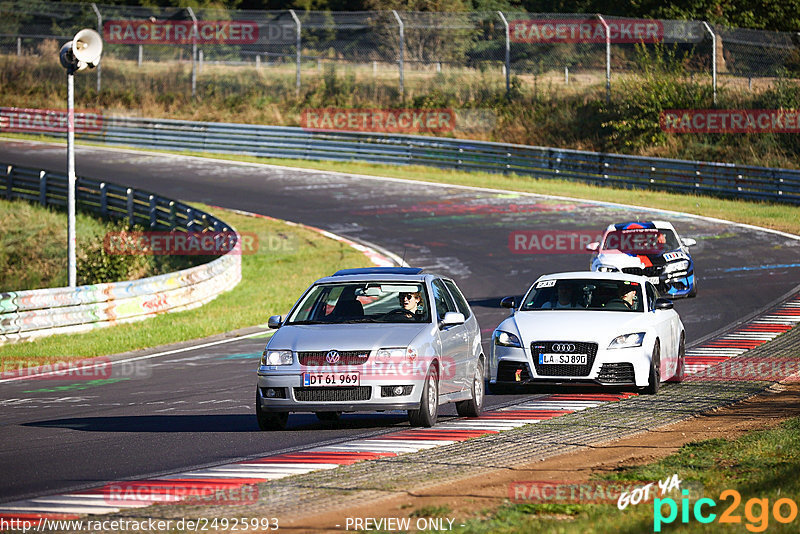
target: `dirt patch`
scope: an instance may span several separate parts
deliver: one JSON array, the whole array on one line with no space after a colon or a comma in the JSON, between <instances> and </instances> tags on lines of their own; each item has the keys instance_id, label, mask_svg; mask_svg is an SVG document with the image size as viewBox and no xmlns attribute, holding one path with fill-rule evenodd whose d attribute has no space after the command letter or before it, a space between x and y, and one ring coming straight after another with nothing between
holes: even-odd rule
<instances>
[{"instance_id":1,"label":"dirt patch","mask_svg":"<svg viewBox=\"0 0 800 534\"><path fill-rule=\"evenodd\" d=\"M346 530L347 518L407 518L416 510L441 510L435 515L455 519L454 526L466 519L487 516L509 499L509 485L523 480L584 482L592 475L613 470L619 466L651 463L675 452L686 443L716 438L734 439L749 431L768 429L791 417L800 416L800 384L794 383L774 386L764 393L728 407L718 409L682 422L656 429L634 437L588 447L581 450L508 469L500 469L474 477L417 490L413 488L361 505L281 522L281 528L297 532L341 532ZM349 531L356 530L351 522ZM388 530L387 524L383 523L383 529ZM373 523L369 525L373 529L377 526Z\"/></svg>"}]
</instances>

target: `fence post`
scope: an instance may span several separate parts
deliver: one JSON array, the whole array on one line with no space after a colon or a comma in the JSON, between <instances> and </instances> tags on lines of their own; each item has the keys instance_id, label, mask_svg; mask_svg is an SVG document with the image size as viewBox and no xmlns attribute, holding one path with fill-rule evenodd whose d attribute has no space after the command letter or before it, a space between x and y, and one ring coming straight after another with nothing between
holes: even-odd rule
<instances>
[{"instance_id":1,"label":"fence post","mask_svg":"<svg viewBox=\"0 0 800 534\"><path fill-rule=\"evenodd\" d=\"M132 188L128 188L126 191L126 205L129 224L129 227L133 227L135 224L134 199L134 193Z\"/></svg>"},{"instance_id":2,"label":"fence post","mask_svg":"<svg viewBox=\"0 0 800 534\"><path fill-rule=\"evenodd\" d=\"M22 54L22 39L21 37L17 37L17 55L19 58Z\"/></svg>"},{"instance_id":3,"label":"fence post","mask_svg":"<svg viewBox=\"0 0 800 534\"><path fill-rule=\"evenodd\" d=\"M103 29L102 16L94 1L91 5L91 6L95 13L97 18L97 30L102 37L103 33ZM98 63L96 67L97 71L97 92L100 93L101 89L101 75L102 63Z\"/></svg>"},{"instance_id":4,"label":"fence post","mask_svg":"<svg viewBox=\"0 0 800 534\"><path fill-rule=\"evenodd\" d=\"M404 98L404 24L396 10L391 10L399 26L399 54L398 58L399 74L399 85L401 98Z\"/></svg>"},{"instance_id":5,"label":"fence post","mask_svg":"<svg viewBox=\"0 0 800 534\"><path fill-rule=\"evenodd\" d=\"M192 41L192 63L191 86L191 95L194 99L196 95L196 80L197 74L196 70L197 42L196 36L198 35L198 24L197 19L191 7L185 7L193 22L194 30Z\"/></svg>"},{"instance_id":6,"label":"fence post","mask_svg":"<svg viewBox=\"0 0 800 534\"><path fill-rule=\"evenodd\" d=\"M505 72L506 94L507 98L510 92L510 30L508 22L505 16L501 11L497 11L497 12L503 23L505 28Z\"/></svg>"},{"instance_id":7,"label":"fence post","mask_svg":"<svg viewBox=\"0 0 800 534\"><path fill-rule=\"evenodd\" d=\"M47 190L47 176L46 171L42 170L39 175L39 181L40 179L39 188L39 199L40 205L45 206L47 205L47 196L46 198Z\"/></svg>"},{"instance_id":8,"label":"fence post","mask_svg":"<svg viewBox=\"0 0 800 534\"><path fill-rule=\"evenodd\" d=\"M149 197L149 211L150 227L154 229L157 225L157 204L155 196L151 194Z\"/></svg>"},{"instance_id":9,"label":"fence post","mask_svg":"<svg viewBox=\"0 0 800 534\"><path fill-rule=\"evenodd\" d=\"M717 104L717 58L716 39L716 35L712 28L706 21L701 21L706 31L710 34L712 41L712 76L713 98L713 103L715 107Z\"/></svg>"},{"instance_id":10,"label":"fence post","mask_svg":"<svg viewBox=\"0 0 800 534\"><path fill-rule=\"evenodd\" d=\"M100 204L101 214L103 218L108 218L108 207L107 190L107 186L105 182L100 184Z\"/></svg>"},{"instance_id":11,"label":"fence post","mask_svg":"<svg viewBox=\"0 0 800 534\"><path fill-rule=\"evenodd\" d=\"M301 22L292 8L289 11L296 25L296 98L299 98L299 95L301 87L301 48L302 44L301 37L301 31L302 27Z\"/></svg>"},{"instance_id":12,"label":"fence post","mask_svg":"<svg viewBox=\"0 0 800 534\"><path fill-rule=\"evenodd\" d=\"M142 67L143 59L143 45L139 44L138 47L138 64L137 62L138 67Z\"/></svg>"},{"instance_id":13,"label":"fence post","mask_svg":"<svg viewBox=\"0 0 800 534\"><path fill-rule=\"evenodd\" d=\"M610 104L611 96L610 82L611 70L611 49L610 28L604 19L601 14L596 14L597 17L603 26L605 31L606 53L606 98L607 104Z\"/></svg>"}]
</instances>

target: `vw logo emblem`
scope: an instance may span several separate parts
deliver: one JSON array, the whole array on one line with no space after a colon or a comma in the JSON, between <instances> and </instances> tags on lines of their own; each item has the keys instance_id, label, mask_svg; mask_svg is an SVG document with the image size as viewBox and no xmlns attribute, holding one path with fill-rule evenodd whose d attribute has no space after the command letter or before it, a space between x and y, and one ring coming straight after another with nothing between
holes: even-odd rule
<instances>
[{"instance_id":1,"label":"vw logo emblem","mask_svg":"<svg viewBox=\"0 0 800 534\"><path fill-rule=\"evenodd\" d=\"M327 353L325 357L327 363L332 364L338 363L340 359L340 355L337 350L332 350L328 352Z\"/></svg>"},{"instance_id":2,"label":"vw logo emblem","mask_svg":"<svg viewBox=\"0 0 800 534\"><path fill-rule=\"evenodd\" d=\"M566 343L554 343L552 346L552 351L560 353L567 353L575 351L575 345Z\"/></svg>"}]
</instances>

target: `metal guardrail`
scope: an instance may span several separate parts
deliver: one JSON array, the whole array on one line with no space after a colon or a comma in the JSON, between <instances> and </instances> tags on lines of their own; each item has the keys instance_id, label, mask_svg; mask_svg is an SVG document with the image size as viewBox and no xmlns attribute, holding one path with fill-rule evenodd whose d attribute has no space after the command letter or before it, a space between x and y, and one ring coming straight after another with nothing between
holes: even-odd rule
<instances>
[{"instance_id":1,"label":"metal guardrail","mask_svg":"<svg viewBox=\"0 0 800 534\"><path fill-rule=\"evenodd\" d=\"M301 128L219 123L209 123L164 119L105 117L101 132L75 134L82 140L147 148L285 158L346 161L352 160L403 165L422 165L469 171L478 171L570 180L599 185L693 193L787 203L800 204L800 171L785 169L684 160L654 158L438 137L305 130Z\"/></svg>"},{"instance_id":2,"label":"metal guardrail","mask_svg":"<svg viewBox=\"0 0 800 534\"><path fill-rule=\"evenodd\" d=\"M81 286L0 293L0 344L60 333L75 333L113 324L144 319L157 314L184 310L199 306L235 286L241 280L241 256L234 251L205 264L175 272L137 280ZM125 219L130 225L137 224L152 230L204 232L209 231L234 231L227 224L212 215L180 202L143 191L78 176L76 183L76 202L78 210L88 210L110 219ZM65 206L67 197L67 175L0 163L0 196L9 199L24 199L52 206Z\"/></svg>"}]
</instances>

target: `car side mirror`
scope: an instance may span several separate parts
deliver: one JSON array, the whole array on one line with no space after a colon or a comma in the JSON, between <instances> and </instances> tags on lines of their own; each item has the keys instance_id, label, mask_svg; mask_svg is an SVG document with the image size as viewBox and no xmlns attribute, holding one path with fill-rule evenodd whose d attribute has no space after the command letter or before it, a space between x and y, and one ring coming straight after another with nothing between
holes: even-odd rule
<instances>
[{"instance_id":1,"label":"car side mirror","mask_svg":"<svg viewBox=\"0 0 800 534\"><path fill-rule=\"evenodd\" d=\"M668 310L673 309L674 305L672 301L668 299L664 298L657 298L655 302L655 310Z\"/></svg>"},{"instance_id":2,"label":"car side mirror","mask_svg":"<svg viewBox=\"0 0 800 534\"><path fill-rule=\"evenodd\" d=\"M271 329L277 329L281 327L283 321L283 317L280 315L274 315L269 317L268 322L268 327Z\"/></svg>"},{"instance_id":3,"label":"car side mirror","mask_svg":"<svg viewBox=\"0 0 800 534\"><path fill-rule=\"evenodd\" d=\"M584 247L588 251L595 252L599 249L600 243L598 242L591 242Z\"/></svg>"},{"instance_id":4,"label":"car side mirror","mask_svg":"<svg viewBox=\"0 0 800 534\"><path fill-rule=\"evenodd\" d=\"M684 245L688 247L693 246L697 244L696 240L692 238L682 238L681 240Z\"/></svg>"},{"instance_id":5,"label":"car side mirror","mask_svg":"<svg viewBox=\"0 0 800 534\"><path fill-rule=\"evenodd\" d=\"M515 298L511 296L510 296L503 298L500 302L500 306L503 308L511 309L515 308L516 302L515 303Z\"/></svg>"},{"instance_id":6,"label":"car side mirror","mask_svg":"<svg viewBox=\"0 0 800 534\"><path fill-rule=\"evenodd\" d=\"M466 319L462 313L458 312L446 312L443 318L440 322L440 328L457 325L464 324Z\"/></svg>"}]
</instances>

